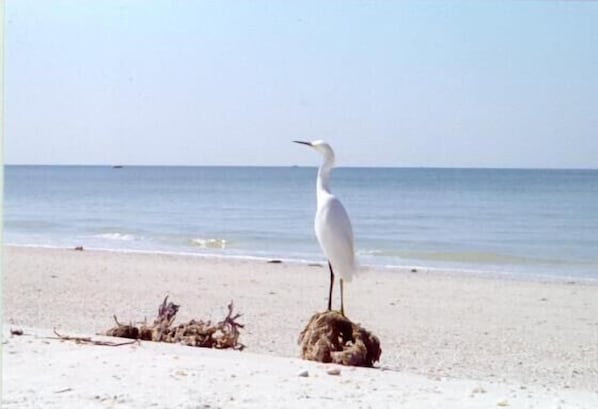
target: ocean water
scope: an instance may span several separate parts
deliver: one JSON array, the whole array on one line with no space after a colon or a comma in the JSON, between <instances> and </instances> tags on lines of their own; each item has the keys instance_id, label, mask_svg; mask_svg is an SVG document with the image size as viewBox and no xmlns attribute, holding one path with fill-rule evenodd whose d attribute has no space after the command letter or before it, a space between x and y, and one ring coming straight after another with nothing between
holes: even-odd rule
<instances>
[{"instance_id":1,"label":"ocean water","mask_svg":"<svg viewBox=\"0 0 598 409\"><path fill-rule=\"evenodd\" d=\"M6 166L5 171L4 216L4 243L10 244L97 248L243 256L324 261L313 233L316 168L300 167L133 167L113 168L109 166ZM403 168L338 168L333 171L332 189L343 202L352 220L360 264L367 265L429 267L511 274L598 279L598 170L407 169Z\"/></svg>"}]
</instances>

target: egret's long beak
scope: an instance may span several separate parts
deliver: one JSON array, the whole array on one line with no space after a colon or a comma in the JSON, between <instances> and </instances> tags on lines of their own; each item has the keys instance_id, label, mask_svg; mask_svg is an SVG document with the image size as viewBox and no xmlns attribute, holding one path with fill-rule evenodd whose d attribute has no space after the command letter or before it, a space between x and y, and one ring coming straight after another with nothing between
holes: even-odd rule
<instances>
[{"instance_id":1,"label":"egret's long beak","mask_svg":"<svg viewBox=\"0 0 598 409\"><path fill-rule=\"evenodd\" d=\"M303 144L311 147L313 145L309 142L301 141L293 141L294 143Z\"/></svg>"}]
</instances>

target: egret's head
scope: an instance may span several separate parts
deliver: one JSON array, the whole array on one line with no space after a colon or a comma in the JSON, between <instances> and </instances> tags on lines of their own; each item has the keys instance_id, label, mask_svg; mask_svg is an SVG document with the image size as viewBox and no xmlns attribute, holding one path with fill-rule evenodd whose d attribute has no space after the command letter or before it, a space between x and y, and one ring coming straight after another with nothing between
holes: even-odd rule
<instances>
[{"instance_id":1,"label":"egret's head","mask_svg":"<svg viewBox=\"0 0 598 409\"><path fill-rule=\"evenodd\" d=\"M320 152L324 157L327 161L333 164L335 159L335 155L333 150L331 146L327 143L321 140L318 140L310 142L298 141L293 141L293 142L306 145L311 147Z\"/></svg>"}]
</instances>

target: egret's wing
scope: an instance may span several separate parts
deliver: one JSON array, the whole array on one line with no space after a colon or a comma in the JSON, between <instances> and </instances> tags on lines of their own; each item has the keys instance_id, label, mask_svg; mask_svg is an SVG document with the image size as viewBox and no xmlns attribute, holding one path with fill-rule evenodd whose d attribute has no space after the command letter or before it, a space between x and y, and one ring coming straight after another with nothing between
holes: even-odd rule
<instances>
[{"instance_id":1,"label":"egret's wing","mask_svg":"<svg viewBox=\"0 0 598 409\"><path fill-rule=\"evenodd\" d=\"M317 213L315 226L316 234L323 251L333 266L333 270L346 280L350 281L356 270L354 255L352 224L345 209L341 202L336 197L331 196Z\"/></svg>"}]
</instances>

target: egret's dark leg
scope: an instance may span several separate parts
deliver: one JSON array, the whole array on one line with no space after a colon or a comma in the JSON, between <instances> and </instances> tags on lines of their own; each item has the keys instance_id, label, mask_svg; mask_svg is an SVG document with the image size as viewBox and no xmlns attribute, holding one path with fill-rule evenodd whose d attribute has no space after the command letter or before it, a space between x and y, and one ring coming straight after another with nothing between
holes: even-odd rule
<instances>
[{"instance_id":1,"label":"egret's dark leg","mask_svg":"<svg viewBox=\"0 0 598 409\"><path fill-rule=\"evenodd\" d=\"M343 316L345 315L344 312L343 292L343 280L344 279L340 278L340 286L341 302L341 306L340 311Z\"/></svg>"},{"instance_id":2,"label":"egret's dark leg","mask_svg":"<svg viewBox=\"0 0 598 409\"><path fill-rule=\"evenodd\" d=\"M328 310L329 312L332 308L332 296L334 280L334 275L332 267L330 263L331 262L328 262L330 273L330 280L329 295L328 306Z\"/></svg>"}]
</instances>

